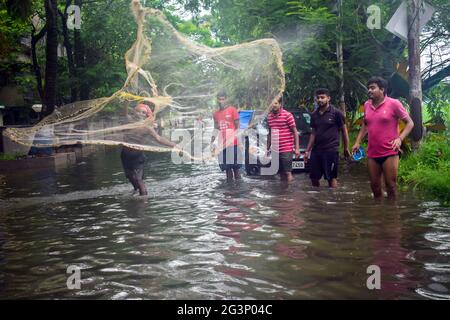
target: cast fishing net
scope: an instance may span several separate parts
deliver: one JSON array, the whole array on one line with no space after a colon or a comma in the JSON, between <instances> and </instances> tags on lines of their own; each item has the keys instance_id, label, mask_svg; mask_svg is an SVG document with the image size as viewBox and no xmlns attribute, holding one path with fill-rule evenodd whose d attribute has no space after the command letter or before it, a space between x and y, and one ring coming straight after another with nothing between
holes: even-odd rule
<instances>
[{"instance_id":1,"label":"cast fishing net","mask_svg":"<svg viewBox=\"0 0 450 320\"><path fill-rule=\"evenodd\" d=\"M149 151L171 151L169 147L160 144L153 135L143 134L142 127L151 126L163 136L176 141L173 137L173 130L192 129L197 121L212 119L212 113L217 109L216 93L226 90L229 103L240 109L250 109L258 111L248 127L251 127L267 114L271 102L282 95L285 85L281 51L276 41L272 39L264 39L228 47L212 48L196 43L177 31L159 10L142 7L139 1L133 0L131 6L137 25L137 39L125 55L125 68L128 76L121 90L109 97L73 103L59 107L35 126L28 128L10 128L5 131L6 136L17 142L30 146L56 146L78 144L125 145L132 148ZM134 107L141 102L147 103L153 110L153 116L144 120L138 117Z\"/></svg>"}]
</instances>

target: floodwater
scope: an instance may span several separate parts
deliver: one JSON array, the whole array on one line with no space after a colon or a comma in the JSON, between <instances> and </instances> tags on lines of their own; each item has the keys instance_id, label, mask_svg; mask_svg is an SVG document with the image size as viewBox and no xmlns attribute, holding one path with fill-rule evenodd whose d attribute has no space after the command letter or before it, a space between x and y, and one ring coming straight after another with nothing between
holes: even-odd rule
<instances>
[{"instance_id":1,"label":"floodwater","mask_svg":"<svg viewBox=\"0 0 450 320\"><path fill-rule=\"evenodd\" d=\"M245 178L239 183L227 184L216 166L171 164L170 155L150 155L146 168L146 180L151 196L144 199L131 195L132 191L122 172L118 149L108 148L106 152L99 152L73 166L54 173L50 172L28 173L0 176L0 299L254 299L450 299L450 210L434 201L404 190L396 204L386 201L376 202L372 199L364 166L359 164L341 165L340 187L336 190L311 188L305 174L298 174L295 181L287 188L274 178ZM368 290L368 266L380 267L380 289ZM68 266L80 267L80 289L68 289ZM377 283L371 277L369 284Z\"/></svg>"}]
</instances>

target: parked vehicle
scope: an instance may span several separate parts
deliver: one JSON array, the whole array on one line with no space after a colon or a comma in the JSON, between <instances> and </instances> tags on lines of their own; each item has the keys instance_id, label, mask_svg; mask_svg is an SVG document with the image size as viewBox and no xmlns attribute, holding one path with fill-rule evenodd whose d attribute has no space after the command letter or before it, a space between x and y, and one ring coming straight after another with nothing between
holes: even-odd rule
<instances>
[{"instance_id":1,"label":"parked vehicle","mask_svg":"<svg viewBox=\"0 0 450 320\"><path fill-rule=\"evenodd\" d=\"M258 122L254 128L244 137L245 143L245 170L248 176L254 176L261 175L261 167L270 167L270 158L267 157L267 138L269 131L266 117L264 119ZM292 165L294 173L309 172L309 165L304 163L304 156L311 132L310 121L311 117L309 112L306 110L296 109L298 110L288 110L293 114L299 135L300 151L301 156L298 160L294 157ZM254 115L254 112L250 118L247 110L242 115L240 123L241 123L241 129L245 129L251 121Z\"/></svg>"}]
</instances>

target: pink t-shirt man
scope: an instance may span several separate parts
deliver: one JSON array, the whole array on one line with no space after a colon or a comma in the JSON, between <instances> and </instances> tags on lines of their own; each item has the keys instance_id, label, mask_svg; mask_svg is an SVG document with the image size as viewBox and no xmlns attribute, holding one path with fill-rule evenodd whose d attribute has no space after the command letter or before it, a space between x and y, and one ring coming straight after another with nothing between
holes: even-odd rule
<instances>
[{"instance_id":1,"label":"pink t-shirt man","mask_svg":"<svg viewBox=\"0 0 450 320\"><path fill-rule=\"evenodd\" d=\"M408 118L408 114L400 101L386 96L382 104L375 108L372 103L372 100L366 101L364 105L364 119L368 132L368 147L367 154L368 158L376 158L389 156L398 154L398 151L393 150L391 144L392 141L399 137L398 121Z\"/></svg>"}]
</instances>

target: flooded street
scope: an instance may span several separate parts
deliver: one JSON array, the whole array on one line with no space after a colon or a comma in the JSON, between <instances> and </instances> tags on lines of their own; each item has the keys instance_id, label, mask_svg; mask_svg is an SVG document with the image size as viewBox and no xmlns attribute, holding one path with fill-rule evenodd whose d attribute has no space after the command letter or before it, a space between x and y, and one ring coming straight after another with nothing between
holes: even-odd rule
<instances>
[{"instance_id":1,"label":"flooded street","mask_svg":"<svg viewBox=\"0 0 450 320\"><path fill-rule=\"evenodd\" d=\"M341 165L340 186L337 190L312 188L306 174L297 174L290 187L283 187L278 179L245 177L240 183L227 184L217 165L173 165L169 155L150 155L146 167L146 181L150 195L146 200L132 195L132 189L122 171L118 149L108 148L106 152L100 152L58 173L44 172L0 177L0 299L32 298L37 299L346 299L450 299L450 210L429 199L403 190L397 203L375 202L371 196L365 167L359 164ZM81 267L81 289L69 290L66 285L69 265ZM369 290L366 285L370 265L379 266L381 271L381 290Z\"/></svg>"}]
</instances>

